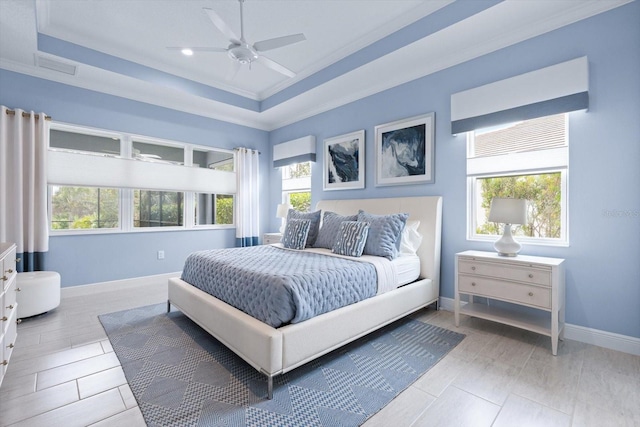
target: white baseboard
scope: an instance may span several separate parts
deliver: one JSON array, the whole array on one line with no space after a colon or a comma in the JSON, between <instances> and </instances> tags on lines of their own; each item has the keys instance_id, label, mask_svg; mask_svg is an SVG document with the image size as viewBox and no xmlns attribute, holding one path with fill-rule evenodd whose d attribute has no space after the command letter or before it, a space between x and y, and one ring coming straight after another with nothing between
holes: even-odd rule
<instances>
[{"instance_id":1,"label":"white baseboard","mask_svg":"<svg viewBox=\"0 0 640 427\"><path fill-rule=\"evenodd\" d=\"M607 348L624 352L640 356L640 338L636 338L619 334L580 326L571 324L565 324L565 338Z\"/></svg>"},{"instance_id":2,"label":"white baseboard","mask_svg":"<svg viewBox=\"0 0 640 427\"><path fill-rule=\"evenodd\" d=\"M162 284L166 284L169 278L181 276L181 272L173 272L156 275L133 278L112 281L102 282L84 285L65 287L61 288L61 297L74 297L94 294L107 291L120 290L125 290L134 286L150 285L155 283Z\"/></svg>"},{"instance_id":3,"label":"white baseboard","mask_svg":"<svg viewBox=\"0 0 640 427\"><path fill-rule=\"evenodd\" d=\"M619 334L580 326L567 323L565 325L565 338L581 342L628 353L635 355L640 355L640 338L631 337ZM454 312L454 298L440 297L439 309Z\"/></svg>"}]
</instances>

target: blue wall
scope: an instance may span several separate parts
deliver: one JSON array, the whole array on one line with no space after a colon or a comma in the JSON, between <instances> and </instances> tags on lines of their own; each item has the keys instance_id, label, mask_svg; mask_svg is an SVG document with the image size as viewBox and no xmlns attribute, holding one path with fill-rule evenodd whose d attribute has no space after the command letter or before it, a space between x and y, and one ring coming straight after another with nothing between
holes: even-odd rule
<instances>
[{"instance_id":1,"label":"blue wall","mask_svg":"<svg viewBox=\"0 0 640 427\"><path fill-rule=\"evenodd\" d=\"M268 194L267 177L270 172L268 154L268 133L258 130L74 87L7 71L0 70L0 104L10 107L39 112L43 111L57 121L219 148L230 149L241 146L262 151L260 167L263 176L261 194ZM235 229L164 232L148 232L62 236L50 237L50 248L45 261L46 268L60 272L63 287L171 272L180 271L187 255L194 250L235 246ZM165 250L165 260L157 260L157 250ZM268 220L264 210L259 221L265 225Z\"/></svg>"},{"instance_id":2,"label":"blue wall","mask_svg":"<svg viewBox=\"0 0 640 427\"><path fill-rule=\"evenodd\" d=\"M522 253L567 258L567 321L572 324L640 338L640 148L640 8L640 1L625 6L358 101L269 133L0 70L0 103L12 107L45 112L59 121L224 148L247 146L262 151L261 167L266 204L261 214L264 231L277 231L279 224L273 215L281 196L280 172L270 167L271 145L311 134L317 137L318 162L313 169L312 199L314 203L320 199L444 195L442 279L441 296L453 298L454 253L468 249L492 250L490 244L466 241L466 144L464 136L453 137L450 133L450 94L585 55L590 62L590 108L588 112L572 113L570 119L569 223L570 247L525 246ZM196 249L233 246L234 230L170 232L51 237L47 268L61 271L64 286L127 278L180 270L187 254ZM374 169L373 132L376 125L432 111L436 112L435 184L374 188ZM322 139L365 128L367 140L365 190L322 192ZM165 261L155 260L158 249L166 250ZM619 212L630 212L632 216L623 216Z\"/></svg>"},{"instance_id":3,"label":"blue wall","mask_svg":"<svg viewBox=\"0 0 640 427\"><path fill-rule=\"evenodd\" d=\"M490 244L466 241L466 140L464 135L453 137L450 132L450 94L585 55L590 64L590 107L588 112L578 112L570 114L569 229L571 247L525 246L522 253L565 258L567 271L566 316L568 323L636 337L640 336L640 153L640 2L633 3L490 54L271 132L269 137L272 145L308 134L316 135L318 160L313 169L312 196L313 205L320 199L444 195L443 214L442 270L441 296L454 297L454 253L468 249L493 250ZM374 126L431 111L436 112L435 184L375 188L374 183ZM360 129L366 130L366 188L361 190L322 192L322 166L323 139ZM280 201L280 176L275 172L271 177L271 212ZM607 216L607 211L628 211L632 216ZM277 230L278 222L272 218L270 227Z\"/></svg>"}]
</instances>

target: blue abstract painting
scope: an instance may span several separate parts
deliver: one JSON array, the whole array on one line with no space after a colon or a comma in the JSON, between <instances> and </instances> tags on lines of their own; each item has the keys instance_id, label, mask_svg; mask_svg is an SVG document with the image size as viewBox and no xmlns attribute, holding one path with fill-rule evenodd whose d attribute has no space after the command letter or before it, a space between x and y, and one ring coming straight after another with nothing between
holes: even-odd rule
<instances>
[{"instance_id":1,"label":"blue abstract painting","mask_svg":"<svg viewBox=\"0 0 640 427\"><path fill-rule=\"evenodd\" d=\"M404 176L425 175L425 124L421 124L414 126L382 133L381 170L382 178L392 178Z\"/></svg>"}]
</instances>

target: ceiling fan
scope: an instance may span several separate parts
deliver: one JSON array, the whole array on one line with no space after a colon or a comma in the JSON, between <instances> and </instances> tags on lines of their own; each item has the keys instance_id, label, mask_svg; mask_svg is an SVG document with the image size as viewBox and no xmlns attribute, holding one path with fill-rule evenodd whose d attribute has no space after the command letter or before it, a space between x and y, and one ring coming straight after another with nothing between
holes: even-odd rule
<instances>
[{"instance_id":1,"label":"ceiling fan","mask_svg":"<svg viewBox=\"0 0 640 427\"><path fill-rule=\"evenodd\" d=\"M296 75L293 71L261 54L262 52L286 46L306 40L304 34L300 33L259 41L252 45L247 42L244 37L243 8L243 4L245 0L238 0L240 4L240 36L239 38L218 14L212 8L203 8L213 23L221 33L229 39L230 44L227 48L211 47L166 47L170 50L189 51L194 52L198 51L203 52L226 52L233 61L228 77L233 78L241 66L247 64L250 66L253 62L257 62L269 68L289 77L293 77Z\"/></svg>"}]
</instances>

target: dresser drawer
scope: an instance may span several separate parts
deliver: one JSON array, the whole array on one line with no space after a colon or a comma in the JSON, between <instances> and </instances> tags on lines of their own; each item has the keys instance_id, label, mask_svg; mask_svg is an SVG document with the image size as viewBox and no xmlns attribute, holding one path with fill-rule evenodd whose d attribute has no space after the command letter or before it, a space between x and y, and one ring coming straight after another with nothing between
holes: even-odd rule
<instances>
[{"instance_id":1,"label":"dresser drawer","mask_svg":"<svg viewBox=\"0 0 640 427\"><path fill-rule=\"evenodd\" d=\"M14 314L17 310L16 279L14 276L12 279L8 281L8 285L0 301L2 304L0 307L0 330L4 333L7 329L9 324L10 323L8 319L15 318ZM8 320L1 320L6 318Z\"/></svg>"},{"instance_id":2,"label":"dresser drawer","mask_svg":"<svg viewBox=\"0 0 640 427\"><path fill-rule=\"evenodd\" d=\"M539 266L515 265L511 265L499 263L490 263L469 259L460 259L458 267L459 273L485 276L500 279L511 280L545 286L551 286L551 269Z\"/></svg>"},{"instance_id":3,"label":"dresser drawer","mask_svg":"<svg viewBox=\"0 0 640 427\"><path fill-rule=\"evenodd\" d=\"M546 287L515 283L505 282L498 280L475 276L469 276L460 274L458 281L459 292L466 293L518 303L546 309L551 309L551 289Z\"/></svg>"},{"instance_id":4,"label":"dresser drawer","mask_svg":"<svg viewBox=\"0 0 640 427\"><path fill-rule=\"evenodd\" d=\"M0 268L2 268L0 276L0 280L3 289L6 289L11 281L15 279L17 275L16 268L16 251L14 247L3 260L4 261L0 261Z\"/></svg>"},{"instance_id":5,"label":"dresser drawer","mask_svg":"<svg viewBox=\"0 0 640 427\"><path fill-rule=\"evenodd\" d=\"M10 357L16 342L17 336L17 326L16 319L17 313L16 315L15 309L11 316L8 318L7 322L2 322L8 324L6 331L0 342L2 346L2 350L0 353L0 383L6 371Z\"/></svg>"}]
</instances>

